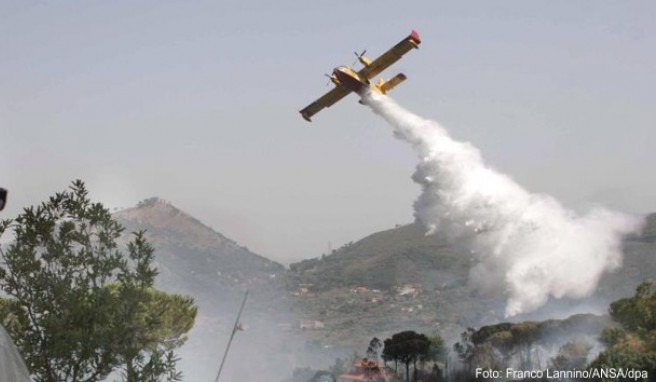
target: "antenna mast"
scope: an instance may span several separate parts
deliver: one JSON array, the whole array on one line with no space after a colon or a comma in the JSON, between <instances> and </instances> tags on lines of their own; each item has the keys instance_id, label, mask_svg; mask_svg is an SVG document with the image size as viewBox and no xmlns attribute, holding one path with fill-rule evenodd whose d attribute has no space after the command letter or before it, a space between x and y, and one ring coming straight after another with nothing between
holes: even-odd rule
<instances>
[{"instance_id":1,"label":"antenna mast","mask_svg":"<svg viewBox=\"0 0 656 382\"><path fill-rule=\"evenodd\" d=\"M237 316L229 341L223 356L217 376L214 382L218 382L228 353L232 342L236 332L239 328L239 321L249 293L247 290Z\"/></svg>"}]
</instances>

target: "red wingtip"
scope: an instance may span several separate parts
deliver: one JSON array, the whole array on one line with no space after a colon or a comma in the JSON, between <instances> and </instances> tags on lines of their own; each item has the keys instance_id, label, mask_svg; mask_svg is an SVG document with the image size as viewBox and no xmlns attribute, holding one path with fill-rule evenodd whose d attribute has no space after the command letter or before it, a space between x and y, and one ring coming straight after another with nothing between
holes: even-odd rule
<instances>
[{"instance_id":1,"label":"red wingtip","mask_svg":"<svg viewBox=\"0 0 656 382\"><path fill-rule=\"evenodd\" d=\"M420 44L421 42L420 36L419 35L417 31L413 29L410 36L410 39L416 43L416 44Z\"/></svg>"}]
</instances>

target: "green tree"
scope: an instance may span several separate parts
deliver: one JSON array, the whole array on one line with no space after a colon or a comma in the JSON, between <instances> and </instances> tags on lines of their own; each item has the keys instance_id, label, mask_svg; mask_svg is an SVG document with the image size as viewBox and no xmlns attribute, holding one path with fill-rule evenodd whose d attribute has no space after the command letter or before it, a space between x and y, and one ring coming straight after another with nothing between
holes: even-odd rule
<instances>
[{"instance_id":1,"label":"green tree","mask_svg":"<svg viewBox=\"0 0 656 382\"><path fill-rule=\"evenodd\" d=\"M461 361L470 375L477 366L485 369L497 369L501 366L498 361L496 351L492 344L487 341L491 333L497 333L490 330L499 328L497 326L490 326L479 329L478 331L470 327L465 331L461 333L461 341L455 344L453 348Z\"/></svg>"},{"instance_id":2,"label":"green tree","mask_svg":"<svg viewBox=\"0 0 656 382\"><path fill-rule=\"evenodd\" d=\"M179 380L181 376L175 369L176 358L173 350L182 344L195 319L196 309L191 298L166 294L152 288L157 273L152 264L154 253L143 232L135 233L128 245L127 255L118 249L118 243L124 230L111 216L110 212L99 203L92 203L83 182L77 180L67 191L56 194L40 205L27 208L15 220L2 222L0 233L11 232L14 240L4 249L0 249L0 287L8 297L0 300L0 317L13 337L36 381L41 382L99 382L113 372L120 372L127 382Z\"/></svg>"},{"instance_id":3,"label":"green tree","mask_svg":"<svg viewBox=\"0 0 656 382\"><path fill-rule=\"evenodd\" d=\"M656 281L652 281L643 283L636 288L636 293L634 297L621 299L612 303L610 307L610 314L613 319L622 325L624 329L637 335L644 336L656 330Z\"/></svg>"},{"instance_id":4,"label":"green tree","mask_svg":"<svg viewBox=\"0 0 656 382\"><path fill-rule=\"evenodd\" d=\"M430 341L426 335L417 333L413 331L404 331L395 334L384 341L383 357L387 360L394 360L403 363L405 366L406 382L410 382L410 364L412 364L416 376L417 369L416 362L428 354L430 347Z\"/></svg>"},{"instance_id":5,"label":"green tree","mask_svg":"<svg viewBox=\"0 0 656 382\"><path fill-rule=\"evenodd\" d=\"M365 374L367 378L373 380L375 376L379 376L381 372L379 364L380 358L380 353L384 344L375 336L369 343L369 345L366 351L367 356L368 357L362 360L362 364L365 369Z\"/></svg>"},{"instance_id":6,"label":"green tree","mask_svg":"<svg viewBox=\"0 0 656 382\"><path fill-rule=\"evenodd\" d=\"M186 339L185 334L192 328L197 309L193 306L193 299L175 294L168 294L153 288L125 290L119 297L126 301L116 319L123 319L132 324L126 326L125 337L118 343L117 350L122 362L119 368L126 381L157 381L163 378L167 380L180 380L182 376L175 368L176 357L174 350L182 345Z\"/></svg>"},{"instance_id":7,"label":"green tree","mask_svg":"<svg viewBox=\"0 0 656 382\"><path fill-rule=\"evenodd\" d=\"M445 346L444 340L438 333L434 333L428 337L430 344L428 351L424 357L424 361L433 361L433 372L438 380L442 380L442 370L446 368L446 364L448 352Z\"/></svg>"},{"instance_id":8,"label":"green tree","mask_svg":"<svg viewBox=\"0 0 656 382\"><path fill-rule=\"evenodd\" d=\"M510 331L516 347L518 349L520 357L520 366L525 370L533 370L533 355L534 345L540 338L539 324L532 321L525 321L512 325Z\"/></svg>"},{"instance_id":9,"label":"green tree","mask_svg":"<svg viewBox=\"0 0 656 382\"><path fill-rule=\"evenodd\" d=\"M376 337L374 337L370 342L366 352L367 356L368 359L372 361L378 362L380 357L381 349L382 351L383 343Z\"/></svg>"},{"instance_id":10,"label":"green tree","mask_svg":"<svg viewBox=\"0 0 656 382\"><path fill-rule=\"evenodd\" d=\"M611 316L622 328L609 328L603 331L600 340L608 346L589 366L597 368L630 368L647 371L650 377L656 375L656 281L644 282L636 288L636 293L633 297L621 299L612 303L609 310Z\"/></svg>"},{"instance_id":11,"label":"green tree","mask_svg":"<svg viewBox=\"0 0 656 382\"><path fill-rule=\"evenodd\" d=\"M556 356L551 359L551 363L554 369L563 370L581 369L584 368L587 362L587 358L592 346L585 342L579 341L571 341L563 345L559 350Z\"/></svg>"}]
</instances>

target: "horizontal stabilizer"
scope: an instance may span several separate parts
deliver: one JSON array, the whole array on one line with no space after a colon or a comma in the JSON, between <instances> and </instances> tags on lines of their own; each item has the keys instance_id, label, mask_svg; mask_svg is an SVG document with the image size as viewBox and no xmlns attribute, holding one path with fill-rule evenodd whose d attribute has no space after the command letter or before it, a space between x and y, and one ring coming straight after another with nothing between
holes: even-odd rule
<instances>
[{"instance_id":1,"label":"horizontal stabilizer","mask_svg":"<svg viewBox=\"0 0 656 382\"><path fill-rule=\"evenodd\" d=\"M397 74L397 75L385 82L379 87L382 93L384 94L386 93L402 82L408 78L402 73Z\"/></svg>"}]
</instances>

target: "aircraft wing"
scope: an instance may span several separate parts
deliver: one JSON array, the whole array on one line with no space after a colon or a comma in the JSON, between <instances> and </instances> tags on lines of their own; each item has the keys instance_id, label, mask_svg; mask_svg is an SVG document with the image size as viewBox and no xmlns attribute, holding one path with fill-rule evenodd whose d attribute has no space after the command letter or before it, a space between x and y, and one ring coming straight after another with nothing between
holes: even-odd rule
<instances>
[{"instance_id":1,"label":"aircraft wing","mask_svg":"<svg viewBox=\"0 0 656 382\"><path fill-rule=\"evenodd\" d=\"M351 91L341 86L336 86L336 87L300 111L303 118L308 121L311 121L311 117L323 109L329 107L348 95Z\"/></svg>"},{"instance_id":2,"label":"aircraft wing","mask_svg":"<svg viewBox=\"0 0 656 382\"><path fill-rule=\"evenodd\" d=\"M367 78L370 79L378 75L384 70L399 60L407 52L414 48L418 48L418 46L421 42L420 38L417 32L413 30L411 34L400 42L359 71L358 74Z\"/></svg>"}]
</instances>

